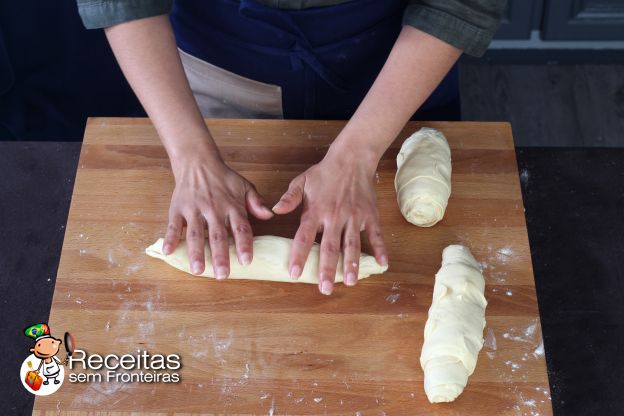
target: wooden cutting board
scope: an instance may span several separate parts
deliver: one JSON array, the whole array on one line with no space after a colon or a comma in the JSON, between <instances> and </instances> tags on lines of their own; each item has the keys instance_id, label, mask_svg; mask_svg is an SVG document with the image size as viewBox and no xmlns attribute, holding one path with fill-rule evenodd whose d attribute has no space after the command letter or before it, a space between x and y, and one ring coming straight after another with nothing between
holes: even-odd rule
<instances>
[{"instance_id":1,"label":"wooden cutting board","mask_svg":"<svg viewBox=\"0 0 624 416\"><path fill-rule=\"evenodd\" d=\"M164 234L173 182L167 157L148 119L90 118L85 132L49 322L53 333L72 332L78 348L101 355L133 353L146 350L153 354L180 354L182 363L180 383L72 383L66 378L63 387L51 396L35 398L35 414L97 411L101 414L154 413L411 415L548 415L552 413L538 308L513 141L509 123L436 122L408 124L379 164L376 185L380 215L390 260L388 273L362 281L356 288L337 287L332 297L321 296L315 285L242 281L219 282L187 275L143 254L145 247ZM485 345L464 393L454 403L429 405L423 390L423 376L419 358L435 274L440 265L442 248L453 243L467 244L485 271L487 301ZM208 125L227 163L253 182L271 205L277 200L293 177L320 159L344 123L335 121L209 120ZM396 152L405 138L424 125L440 129L449 140L453 158L452 194L444 220L432 228L419 228L405 222L398 209L393 185ZM253 223L254 233L293 237L298 223L297 214Z\"/></svg>"}]
</instances>

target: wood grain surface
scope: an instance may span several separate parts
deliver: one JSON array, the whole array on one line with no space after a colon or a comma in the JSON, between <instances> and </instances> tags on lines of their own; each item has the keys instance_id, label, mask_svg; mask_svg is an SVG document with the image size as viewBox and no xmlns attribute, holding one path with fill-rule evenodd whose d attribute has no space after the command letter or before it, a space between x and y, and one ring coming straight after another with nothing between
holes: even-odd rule
<instances>
[{"instance_id":1,"label":"wood grain surface","mask_svg":"<svg viewBox=\"0 0 624 416\"><path fill-rule=\"evenodd\" d=\"M510 124L453 122L410 123L384 155L375 178L384 237L389 250L390 268L386 274L361 281L354 289L338 285L330 298L319 294L316 285L242 281L217 281L187 275L143 254L145 247L164 234L173 181L165 151L148 119L89 119L85 134L49 320L53 333L72 332L78 347L91 353L120 355L145 350L153 354L181 354L180 383L72 383L68 379L56 394L35 399L35 413L161 414L422 415L548 415L552 413L535 288ZM467 244L484 269L487 299L485 345L465 391L454 403L430 405L425 396L419 358L435 274L440 265L442 248L453 243ZM293 177L320 159L344 123L335 121L212 120L207 122L228 164L250 179L270 203L275 203ZM431 228L418 228L406 222L399 212L394 191L395 157L403 140L422 125L440 129L449 140L453 159L452 194L444 220ZM253 224L254 233L292 237L298 224L297 213Z\"/></svg>"}]
</instances>

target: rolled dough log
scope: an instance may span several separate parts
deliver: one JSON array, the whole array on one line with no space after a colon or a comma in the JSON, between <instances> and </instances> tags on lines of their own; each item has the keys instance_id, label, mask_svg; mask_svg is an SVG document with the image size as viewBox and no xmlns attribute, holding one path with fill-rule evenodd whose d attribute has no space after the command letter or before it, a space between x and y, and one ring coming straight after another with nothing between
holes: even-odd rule
<instances>
[{"instance_id":1,"label":"rolled dough log","mask_svg":"<svg viewBox=\"0 0 624 416\"><path fill-rule=\"evenodd\" d=\"M229 254L230 258L230 279L244 279L318 284L319 245L315 243L308 257L300 277L296 280L291 280L288 269L288 264L292 239L275 236L256 236L253 242L253 261L248 266L242 266L238 263L234 243L230 242ZM146 254L164 261L170 265L185 272L190 273L190 266L188 258L186 241L182 241L171 255L165 255L162 251L163 241L161 237L152 245L146 248ZM365 254L360 255L358 281L375 274L380 274L386 271L388 267L379 265L373 256ZM200 276L209 277L214 277L208 241L205 241L205 272ZM343 282L342 255L339 259L335 282Z\"/></svg>"},{"instance_id":2,"label":"rolled dough log","mask_svg":"<svg viewBox=\"0 0 624 416\"><path fill-rule=\"evenodd\" d=\"M440 131L430 128L422 128L404 141L397 157L397 172L395 178L395 186L399 207L406 220L413 224L423 227L431 227L443 218L451 191L451 153L446 139Z\"/></svg>"},{"instance_id":3,"label":"rolled dough log","mask_svg":"<svg viewBox=\"0 0 624 416\"><path fill-rule=\"evenodd\" d=\"M468 249L460 245L450 245L443 250L442 266L436 275L432 302L424 332L424 342L420 358L420 362L424 372L424 388L430 403L451 402L460 395L467 384L468 376L472 374L475 368L478 354L483 344L483 330L485 326L485 310L487 302L484 296L485 282L477 263Z\"/></svg>"}]
</instances>

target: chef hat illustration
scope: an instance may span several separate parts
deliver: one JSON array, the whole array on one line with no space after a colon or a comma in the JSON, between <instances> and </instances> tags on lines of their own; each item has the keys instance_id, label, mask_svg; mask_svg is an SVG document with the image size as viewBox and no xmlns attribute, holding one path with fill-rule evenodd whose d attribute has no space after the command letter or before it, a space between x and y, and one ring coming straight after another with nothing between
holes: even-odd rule
<instances>
[{"instance_id":1,"label":"chef hat illustration","mask_svg":"<svg viewBox=\"0 0 624 416\"><path fill-rule=\"evenodd\" d=\"M45 338L51 337L50 333L50 329L48 325L44 323L33 325L25 329L25 335L31 338L35 339L35 341Z\"/></svg>"}]
</instances>

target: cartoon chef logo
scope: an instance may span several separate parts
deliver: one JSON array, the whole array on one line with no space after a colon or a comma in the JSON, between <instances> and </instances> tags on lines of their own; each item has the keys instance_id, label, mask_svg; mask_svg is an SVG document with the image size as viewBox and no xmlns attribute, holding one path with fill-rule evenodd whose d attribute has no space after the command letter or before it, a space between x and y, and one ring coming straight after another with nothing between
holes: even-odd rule
<instances>
[{"instance_id":1,"label":"cartoon chef logo","mask_svg":"<svg viewBox=\"0 0 624 416\"><path fill-rule=\"evenodd\" d=\"M48 395L57 391L63 383L65 373L64 368L73 349L73 339L69 333L65 333L65 344L67 350L67 354L64 361L61 361L56 357L63 342L59 339L55 338L51 335L49 325L42 323L27 327L24 332L26 336L30 337L34 340L34 344L30 349L31 354L24 361L21 367L20 376L23 385L30 392L36 395Z\"/></svg>"}]
</instances>

